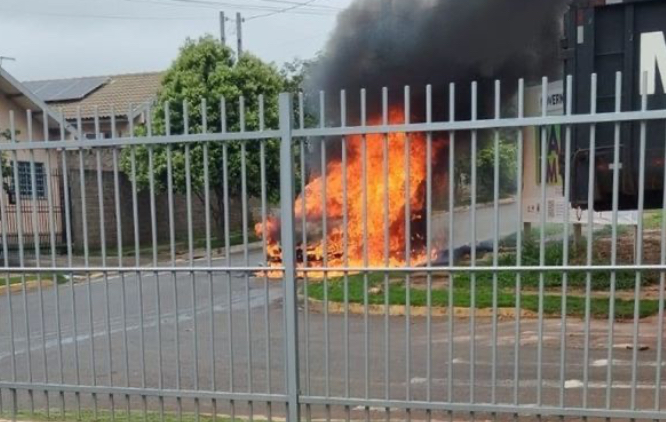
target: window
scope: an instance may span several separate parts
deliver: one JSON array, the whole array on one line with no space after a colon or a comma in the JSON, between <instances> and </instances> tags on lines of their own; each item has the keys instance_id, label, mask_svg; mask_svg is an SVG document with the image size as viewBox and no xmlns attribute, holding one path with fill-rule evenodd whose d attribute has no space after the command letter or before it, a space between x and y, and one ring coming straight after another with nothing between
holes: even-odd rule
<instances>
[{"instance_id":1,"label":"window","mask_svg":"<svg viewBox=\"0 0 666 422\"><path fill-rule=\"evenodd\" d=\"M22 198L30 199L33 195L32 187L31 166L31 162L22 161L18 161L18 182L19 192ZM36 196L38 198L46 198L46 176L44 170L44 164L42 163L34 162L35 174ZM15 190L16 185L14 181L12 181L12 190ZM12 171L12 176L15 174Z\"/></svg>"},{"instance_id":2,"label":"window","mask_svg":"<svg viewBox=\"0 0 666 422\"><path fill-rule=\"evenodd\" d=\"M94 140L98 139L98 137L95 132L94 134L89 132L84 135L86 140ZM109 132L100 132L99 135L99 139L110 139L111 137L111 133Z\"/></svg>"}]
</instances>

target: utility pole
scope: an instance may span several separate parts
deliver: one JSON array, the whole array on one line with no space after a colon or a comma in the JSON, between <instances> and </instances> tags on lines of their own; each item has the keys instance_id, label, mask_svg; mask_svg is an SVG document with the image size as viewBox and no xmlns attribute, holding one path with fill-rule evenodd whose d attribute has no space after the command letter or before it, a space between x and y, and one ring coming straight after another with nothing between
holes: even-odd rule
<instances>
[{"instance_id":1,"label":"utility pole","mask_svg":"<svg viewBox=\"0 0 666 422\"><path fill-rule=\"evenodd\" d=\"M237 34L237 52L238 58L239 60L243 52L242 30L242 17L240 12L237 12L236 16Z\"/></svg>"},{"instance_id":2,"label":"utility pole","mask_svg":"<svg viewBox=\"0 0 666 422\"><path fill-rule=\"evenodd\" d=\"M225 14L222 10L219 14L220 28L220 40L222 45L226 47L226 36L225 23L226 19Z\"/></svg>"}]
</instances>

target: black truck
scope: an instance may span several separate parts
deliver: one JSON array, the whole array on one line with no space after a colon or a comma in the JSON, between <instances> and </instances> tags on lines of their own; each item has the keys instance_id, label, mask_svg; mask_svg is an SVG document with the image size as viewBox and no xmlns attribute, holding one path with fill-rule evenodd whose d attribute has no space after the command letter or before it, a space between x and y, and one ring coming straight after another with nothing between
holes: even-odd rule
<instances>
[{"instance_id":1,"label":"black truck","mask_svg":"<svg viewBox=\"0 0 666 422\"><path fill-rule=\"evenodd\" d=\"M591 112L591 74L597 73L597 112L602 113L615 111L616 72L622 72L622 111L637 111L641 109L642 75L647 74L647 110L666 109L666 0L589 0L573 2L564 18L564 37L562 41L565 75L573 76L573 114L585 114ZM637 209L638 202L640 159L640 123L622 123L620 140L619 193L619 210ZM645 209L661 208L663 204L665 146L666 142L666 121L654 121L647 124L645 175ZM615 126L611 123L596 125L594 209L598 211L612 210ZM579 125L573 129L572 156L571 202L574 207L588 208L588 174L590 162L590 129L588 125Z\"/></svg>"}]
</instances>

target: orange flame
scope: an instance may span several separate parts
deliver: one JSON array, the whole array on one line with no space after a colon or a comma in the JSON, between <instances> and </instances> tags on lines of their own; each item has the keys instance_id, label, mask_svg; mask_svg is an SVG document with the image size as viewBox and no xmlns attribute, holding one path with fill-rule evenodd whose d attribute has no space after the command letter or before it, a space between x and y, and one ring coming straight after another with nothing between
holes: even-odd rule
<instances>
[{"instance_id":1,"label":"orange flame","mask_svg":"<svg viewBox=\"0 0 666 422\"><path fill-rule=\"evenodd\" d=\"M410 236L412 245L410 253L406 254L407 233L406 210L407 202L410 209L410 228L422 221L425 204L427 168L427 154L426 138L424 134L391 133L387 136L379 134L367 136L365 140L366 150L366 183L367 206L364 200L363 164L363 150L364 140L362 136L351 136L347 138L347 166L345 170L341 160L329 161L326 166L325 182L326 196L325 209L327 232L322 234L320 239L308 239L307 247L300 245L299 267L304 267L303 256L306 253L307 267L377 267L418 266L427 260L423 234L416 229ZM321 174L310 180L302 194L297 199L294 206L297 226L303 222L303 207L307 224L323 227L324 211L324 180ZM279 244L279 220L271 217L265 227L260 223L255 226L256 234L261 237L266 228L268 263L273 267L281 267L281 250ZM391 121L399 120L402 115L402 110L395 109L390 112ZM342 223L345 214L344 193L345 175L347 183L346 228ZM385 249L386 231L385 216L388 223L388 256ZM442 146L440 142L433 142L433 157ZM319 273L308 272L308 276L316 278L324 275ZM384 155L386 150L388 166L385 176ZM268 276L281 277L281 273L273 271ZM409 174L408 191L406 195L406 174ZM385 193L388 189L388 203L385 205ZM342 275L329 272L329 276ZM370 125L379 123L376 118ZM345 234L347 247L345 252Z\"/></svg>"}]
</instances>

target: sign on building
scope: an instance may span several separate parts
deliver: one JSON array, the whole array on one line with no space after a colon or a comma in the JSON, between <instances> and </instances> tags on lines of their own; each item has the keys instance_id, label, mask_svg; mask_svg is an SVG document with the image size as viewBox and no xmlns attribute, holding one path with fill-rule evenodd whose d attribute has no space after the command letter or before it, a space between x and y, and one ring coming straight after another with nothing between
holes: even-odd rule
<instances>
[{"instance_id":1,"label":"sign on building","mask_svg":"<svg viewBox=\"0 0 666 422\"><path fill-rule=\"evenodd\" d=\"M542 209L545 209L546 223L564 223L565 209L569 208L569 222L585 224L588 220L588 211L572 207L565 199L564 185L565 181L564 171L565 167L565 131L560 125L544 127L531 127L524 129L523 164L523 198L522 205L524 222L537 224L541 222ZM565 110L564 91L564 85L562 81L557 81L549 84L548 88L547 109L547 115L563 115ZM525 116L534 117L542 115L542 86L526 88L525 109ZM542 187L541 172L542 154L541 148L542 142L541 136L545 134L546 156L546 202L542 205ZM618 212L618 220L620 224L633 225L637 224L637 212ZM596 212L593 217L595 224L606 225L612 223L612 212Z\"/></svg>"}]
</instances>

